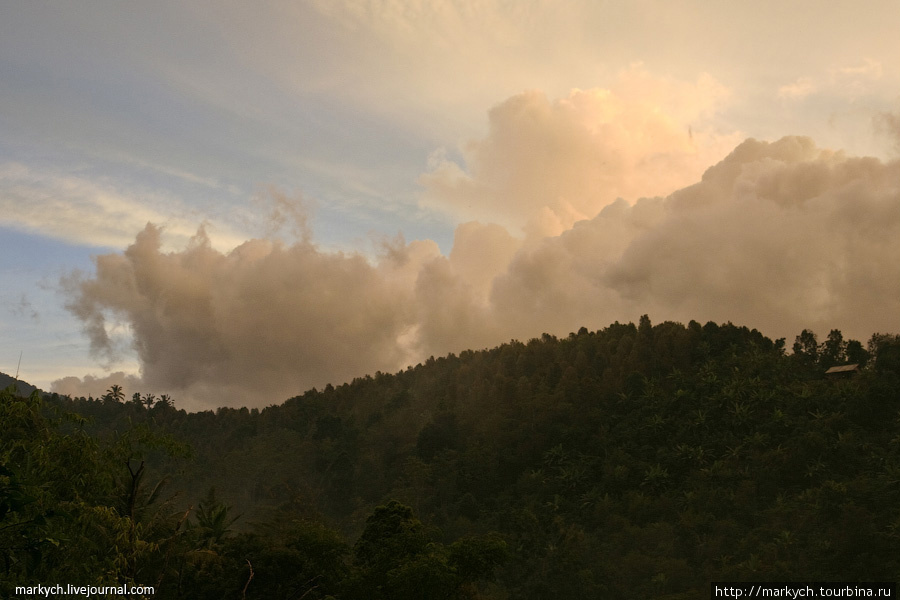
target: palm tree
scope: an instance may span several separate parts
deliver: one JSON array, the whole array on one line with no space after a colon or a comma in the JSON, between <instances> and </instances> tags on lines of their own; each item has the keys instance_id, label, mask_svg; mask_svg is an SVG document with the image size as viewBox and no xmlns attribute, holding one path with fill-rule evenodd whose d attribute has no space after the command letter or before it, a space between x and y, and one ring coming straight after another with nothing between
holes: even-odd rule
<instances>
[{"instance_id":1,"label":"palm tree","mask_svg":"<svg viewBox=\"0 0 900 600\"><path fill-rule=\"evenodd\" d=\"M216 498L215 488L210 488L203 500L200 501L196 515L197 519L197 524L201 547L208 548L220 544L231 532L230 526L240 517L229 515L230 508Z\"/></svg>"},{"instance_id":2,"label":"palm tree","mask_svg":"<svg viewBox=\"0 0 900 600\"><path fill-rule=\"evenodd\" d=\"M106 399L118 402L123 402L125 397L124 391L121 386L117 384L113 384L107 391L104 397Z\"/></svg>"},{"instance_id":3,"label":"palm tree","mask_svg":"<svg viewBox=\"0 0 900 600\"><path fill-rule=\"evenodd\" d=\"M147 393L142 400L145 405L147 409L150 409L156 401L156 395Z\"/></svg>"}]
</instances>

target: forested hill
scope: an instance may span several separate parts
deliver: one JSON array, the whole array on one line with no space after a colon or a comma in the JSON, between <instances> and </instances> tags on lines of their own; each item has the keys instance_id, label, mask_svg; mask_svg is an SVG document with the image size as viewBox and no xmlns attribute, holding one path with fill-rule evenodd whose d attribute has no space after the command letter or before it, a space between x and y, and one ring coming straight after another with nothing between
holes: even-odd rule
<instances>
[{"instance_id":1,"label":"forested hill","mask_svg":"<svg viewBox=\"0 0 900 600\"><path fill-rule=\"evenodd\" d=\"M328 386L261 410L227 409L190 415L152 397L47 400L90 418L80 429L133 458L131 472L112 464L110 495L136 488L134 468L145 457L152 482L171 474L168 490L182 492L165 503L157 492L142 510L124 513L158 539L126 564L162 582L155 598L321 598L708 598L710 580L831 581L898 580L900 564L900 338L876 334L866 347L833 330L821 344L808 330L797 337L792 352L754 330L732 325L652 323L644 316L638 325L617 323L595 333L583 329L560 340L552 336L434 359L393 375L377 373L338 387ZM192 447L191 458L161 458L162 442L144 442L163 434ZM826 377L828 367L856 363L860 369Z\"/></svg>"},{"instance_id":2,"label":"forested hill","mask_svg":"<svg viewBox=\"0 0 900 600\"><path fill-rule=\"evenodd\" d=\"M18 394L25 396L29 395L38 388L7 374L0 372L0 389L5 389L11 386L14 386Z\"/></svg>"}]
</instances>

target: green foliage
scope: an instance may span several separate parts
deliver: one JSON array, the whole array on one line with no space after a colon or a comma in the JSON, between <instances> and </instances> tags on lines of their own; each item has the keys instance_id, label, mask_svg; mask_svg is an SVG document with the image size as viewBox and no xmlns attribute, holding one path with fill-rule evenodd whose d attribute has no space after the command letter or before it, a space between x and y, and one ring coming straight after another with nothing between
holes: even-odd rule
<instances>
[{"instance_id":1,"label":"green foliage","mask_svg":"<svg viewBox=\"0 0 900 600\"><path fill-rule=\"evenodd\" d=\"M205 497L200 501L195 515L197 523L192 532L195 538L195 546L202 548L210 548L218 546L231 534L231 527L240 516L230 516L230 508L216 498L215 488L211 487Z\"/></svg>"},{"instance_id":2,"label":"green foliage","mask_svg":"<svg viewBox=\"0 0 900 600\"><path fill-rule=\"evenodd\" d=\"M435 532L428 531L419 520L414 517L412 509L395 500L376 508L366 521L366 527L354 546L354 560L357 570L349 591L349 598L405 600L423 599L428 600L461 598L477 580L491 578L496 567L506 559L505 542L495 537L459 540L448 547L434 540Z\"/></svg>"},{"instance_id":3,"label":"green foliage","mask_svg":"<svg viewBox=\"0 0 900 600\"><path fill-rule=\"evenodd\" d=\"M165 541L174 534L174 526L150 505L161 505L159 484L151 490L143 488L144 464L134 469L132 459L159 440L151 435L127 435L111 442L104 443L88 435L84 429L86 422L81 416L69 413L53 416L37 391L28 398L17 397L11 389L0 392L0 421L6 430L0 440L0 555L4 598L17 585L33 585L39 582L66 581L83 585L121 585L129 583L148 584L156 581Z\"/></svg>"},{"instance_id":4,"label":"green foliage","mask_svg":"<svg viewBox=\"0 0 900 600\"><path fill-rule=\"evenodd\" d=\"M871 351L875 356L875 368L878 373L883 374L891 373L895 376L900 377L900 335L875 334L870 343Z\"/></svg>"},{"instance_id":5,"label":"green foliage","mask_svg":"<svg viewBox=\"0 0 900 600\"><path fill-rule=\"evenodd\" d=\"M179 580L179 589L171 597L185 598L272 599L291 599L296 598L323 599L338 593L349 574L345 559L349 549L340 535L321 524L304 520L294 520L281 525L277 530L263 528L259 531L225 538L211 549L192 550L186 555Z\"/></svg>"},{"instance_id":6,"label":"green foliage","mask_svg":"<svg viewBox=\"0 0 900 600\"><path fill-rule=\"evenodd\" d=\"M0 528L9 573L22 579L31 547L41 551L30 564L49 568L55 540L62 546L77 538L78 567L55 562L53 567L161 581L156 598L623 598L704 598L710 580L894 580L900 571L900 356L896 336L878 334L866 348L833 329L822 344L811 330L800 333L791 352L754 330L729 324L653 323L645 315L637 325L616 323L602 330L509 343L494 349L436 358L393 375L380 373L305 394L262 410L228 409L191 415L137 393L131 403L58 399L50 402L93 418L47 421L46 410L19 398L4 405L11 425L0 476ZM847 379L825 379L825 369L848 361L866 367ZM86 478L78 494L40 482L62 481L63 474ZM173 439L191 442L193 461L175 465ZM23 460L16 443L38 450L34 464ZM185 491L178 499L164 496L171 487Z\"/></svg>"},{"instance_id":7,"label":"green foliage","mask_svg":"<svg viewBox=\"0 0 900 600\"><path fill-rule=\"evenodd\" d=\"M866 351L858 340L844 340L840 330L832 329L825 342L818 344L816 334L809 330L804 330L797 337L793 346L793 357L798 364L811 372L817 373L832 367L847 364L855 364L865 367L871 356L871 351ZM877 336L873 336L873 345Z\"/></svg>"}]
</instances>

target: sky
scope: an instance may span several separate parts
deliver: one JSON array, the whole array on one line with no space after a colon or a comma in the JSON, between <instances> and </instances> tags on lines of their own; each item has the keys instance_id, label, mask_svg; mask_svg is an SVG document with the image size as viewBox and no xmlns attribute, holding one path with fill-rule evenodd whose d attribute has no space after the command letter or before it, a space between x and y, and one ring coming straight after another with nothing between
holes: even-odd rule
<instances>
[{"instance_id":1,"label":"sky","mask_svg":"<svg viewBox=\"0 0 900 600\"><path fill-rule=\"evenodd\" d=\"M832 327L863 341L876 332L900 332L900 4L893 0L813 2L526 0L305 0L256 3L186 0L137 3L88 0L79 3L3 2L0 14L0 370L60 393L99 395L115 382L131 393L167 393L188 410L276 404L307 389L380 371L394 372L432 356L631 320L732 321L790 341L805 327L824 338Z\"/></svg>"}]
</instances>

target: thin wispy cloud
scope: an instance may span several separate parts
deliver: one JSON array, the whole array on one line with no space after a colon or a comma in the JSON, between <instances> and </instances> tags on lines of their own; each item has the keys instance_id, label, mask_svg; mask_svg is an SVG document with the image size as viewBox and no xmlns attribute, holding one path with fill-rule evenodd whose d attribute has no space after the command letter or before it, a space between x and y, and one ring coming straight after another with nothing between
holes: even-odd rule
<instances>
[{"instance_id":1,"label":"thin wispy cloud","mask_svg":"<svg viewBox=\"0 0 900 600\"><path fill-rule=\"evenodd\" d=\"M801 77L792 83L781 86L778 90L778 97L793 100L805 98L811 94L816 90L816 85L811 77Z\"/></svg>"},{"instance_id":2,"label":"thin wispy cloud","mask_svg":"<svg viewBox=\"0 0 900 600\"><path fill-rule=\"evenodd\" d=\"M124 191L113 184L78 174L34 169L19 163L0 164L0 225L23 229L76 244L91 247L124 248L134 239L135 232L140 231L149 221L166 225L167 242L180 247L196 233L196 218L176 199L128 189ZM217 247L232 247L247 238L224 223L213 227Z\"/></svg>"}]
</instances>

